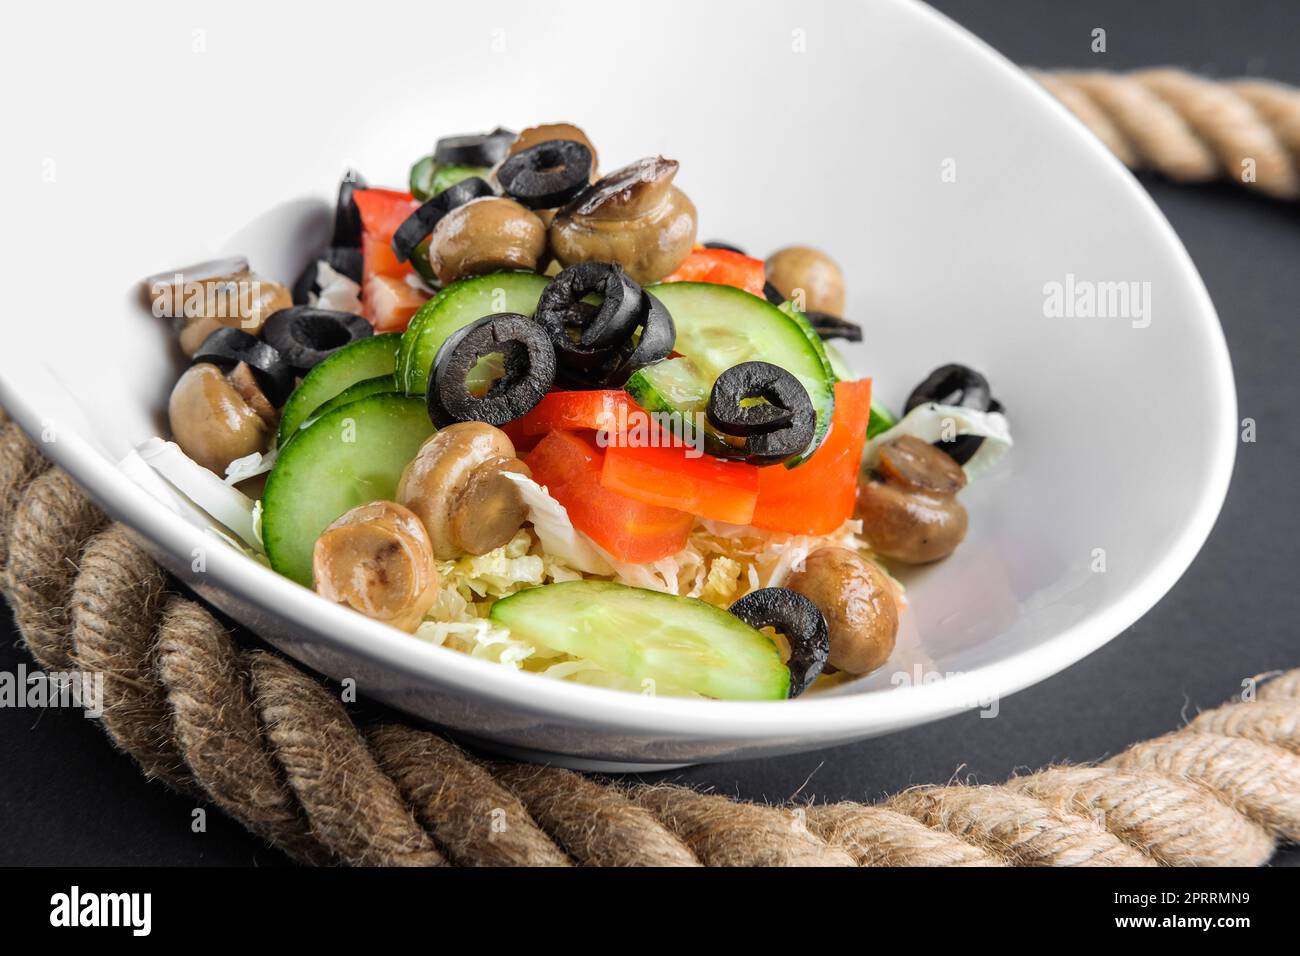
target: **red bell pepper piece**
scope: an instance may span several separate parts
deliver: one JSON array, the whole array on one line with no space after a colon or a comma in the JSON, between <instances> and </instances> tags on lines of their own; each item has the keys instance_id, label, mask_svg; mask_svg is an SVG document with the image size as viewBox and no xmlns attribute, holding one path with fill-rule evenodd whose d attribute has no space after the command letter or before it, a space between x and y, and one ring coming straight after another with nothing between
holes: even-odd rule
<instances>
[{"instance_id":1,"label":"red bell pepper piece","mask_svg":"<svg viewBox=\"0 0 1300 956\"><path fill-rule=\"evenodd\" d=\"M704 518L743 525L751 523L759 490L759 468L743 462L727 461L683 447L626 447L617 443L606 449L601 481L604 487L648 504L674 508Z\"/></svg>"},{"instance_id":2,"label":"red bell pepper piece","mask_svg":"<svg viewBox=\"0 0 1300 956\"><path fill-rule=\"evenodd\" d=\"M601 481L605 452L597 446L594 433L557 430L547 435L525 459L534 479L565 507L573 524L619 561L649 563L671 555L684 548L695 517L682 511L643 503L603 487Z\"/></svg>"},{"instance_id":3,"label":"red bell pepper piece","mask_svg":"<svg viewBox=\"0 0 1300 956\"><path fill-rule=\"evenodd\" d=\"M420 204L411 194L387 189L370 188L355 190L353 194L361 217L363 230L362 241L363 264L362 295L364 315L378 331L402 331L406 326L399 321L405 311L405 307L393 308L393 303L404 296L395 283L403 282L406 275L414 271L410 263L399 262L390 244L395 231ZM382 281L371 283L376 277Z\"/></svg>"},{"instance_id":4,"label":"red bell pepper piece","mask_svg":"<svg viewBox=\"0 0 1300 956\"><path fill-rule=\"evenodd\" d=\"M391 242L394 232L420 204L411 194L393 190L373 188L355 190L353 195L361 216L363 231L362 245L363 255L363 289L373 274L401 278L414 270L410 263L399 263L392 249Z\"/></svg>"},{"instance_id":5,"label":"red bell pepper piece","mask_svg":"<svg viewBox=\"0 0 1300 956\"><path fill-rule=\"evenodd\" d=\"M823 443L808 461L790 470L779 464L758 469L758 497L751 524L764 529L795 534L819 535L832 533L852 515L856 499L858 478L870 413L871 379L836 383L835 404L831 427Z\"/></svg>"},{"instance_id":6,"label":"red bell pepper piece","mask_svg":"<svg viewBox=\"0 0 1300 956\"><path fill-rule=\"evenodd\" d=\"M554 391L545 396L529 413L502 426L517 448L531 449L544 436L555 430L591 430L617 433L635 423L633 416L642 411L626 391L619 389L610 390Z\"/></svg>"},{"instance_id":7,"label":"red bell pepper piece","mask_svg":"<svg viewBox=\"0 0 1300 956\"><path fill-rule=\"evenodd\" d=\"M765 282L765 269L763 261L728 250L697 246L674 272L661 281L667 282L690 281L730 285L762 298Z\"/></svg>"}]
</instances>

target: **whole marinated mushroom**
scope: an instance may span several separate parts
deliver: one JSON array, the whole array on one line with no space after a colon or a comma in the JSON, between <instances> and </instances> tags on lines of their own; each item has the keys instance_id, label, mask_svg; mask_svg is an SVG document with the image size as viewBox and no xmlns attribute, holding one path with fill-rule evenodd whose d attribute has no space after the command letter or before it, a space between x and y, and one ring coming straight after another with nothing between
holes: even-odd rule
<instances>
[{"instance_id":1,"label":"whole marinated mushroom","mask_svg":"<svg viewBox=\"0 0 1300 956\"><path fill-rule=\"evenodd\" d=\"M467 554L482 555L509 542L520 529L528 511L517 486L504 473L531 474L525 464L516 457L513 445L503 431L482 422L461 422L442 429L426 440L401 477L396 498L418 516L429 533L434 556L447 561Z\"/></svg>"},{"instance_id":2,"label":"whole marinated mushroom","mask_svg":"<svg viewBox=\"0 0 1300 956\"><path fill-rule=\"evenodd\" d=\"M190 357L211 333L224 326L238 328L255 336L272 313L293 305L290 290L281 284L256 276L243 256L200 263L152 276L145 280L145 291L155 315L172 319L182 351Z\"/></svg>"},{"instance_id":3,"label":"whole marinated mushroom","mask_svg":"<svg viewBox=\"0 0 1300 956\"><path fill-rule=\"evenodd\" d=\"M791 246L779 250L768 257L765 266L767 280L788 299L796 299L802 294L801 310L808 312L821 312L836 316L843 316L845 304L845 285L842 271L837 263L820 250L805 246Z\"/></svg>"},{"instance_id":4,"label":"whole marinated mushroom","mask_svg":"<svg viewBox=\"0 0 1300 956\"><path fill-rule=\"evenodd\" d=\"M172 436L183 451L197 463L219 475L224 475L227 466L234 460L266 449L276 423L277 413L255 380L250 368L241 362L227 375L215 364L200 362L190 367L179 379L170 396L168 411Z\"/></svg>"},{"instance_id":5,"label":"whole marinated mushroom","mask_svg":"<svg viewBox=\"0 0 1300 956\"><path fill-rule=\"evenodd\" d=\"M887 558L910 564L929 563L949 556L964 538L967 527L967 512L955 496L966 484L966 476L960 465L945 453L917 437L905 434L881 446L875 475L860 480L855 516L863 521L862 535L874 551Z\"/></svg>"},{"instance_id":6,"label":"whole marinated mushroom","mask_svg":"<svg viewBox=\"0 0 1300 956\"><path fill-rule=\"evenodd\" d=\"M899 624L898 612L891 583L880 568L854 551L839 547L824 547L806 557L803 569L792 574L787 580L786 587L803 595L816 605L826 619L830 645L829 663L835 669L861 676L880 667L893 651Z\"/></svg>"},{"instance_id":7,"label":"whole marinated mushroom","mask_svg":"<svg viewBox=\"0 0 1300 956\"><path fill-rule=\"evenodd\" d=\"M429 260L440 281L446 284L470 276L501 270L535 270L546 251L546 227L538 216L515 201L507 198L488 196L476 199L457 207L441 218L429 240Z\"/></svg>"},{"instance_id":8,"label":"whole marinated mushroom","mask_svg":"<svg viewBox=\"0 0 1300 956\"><path fill-rule=\"evenodd\" d=\"M558 212L549 229L550 249L564 267L586 261L617 262L637 283L650 284L672 273L690 253L696 237L697 211L689 198L672 183L680 164L662 157L651 156L602 177Z\"/></svg>"},{"instance_id":9,"label":"whole marinated mushroom","mask_svg":"<svg viewBox=\"0 0 1300 956\"><path fill-rule=\"evenodd\" d=\"M409 632L414 630L435 602L440 581L426 529L412 511L390 501L379 501L354 508L328 526L316 541L313 556L313 578L316 591L329 600L349 606L367 616Z\"/></svg>"}]
</instances>

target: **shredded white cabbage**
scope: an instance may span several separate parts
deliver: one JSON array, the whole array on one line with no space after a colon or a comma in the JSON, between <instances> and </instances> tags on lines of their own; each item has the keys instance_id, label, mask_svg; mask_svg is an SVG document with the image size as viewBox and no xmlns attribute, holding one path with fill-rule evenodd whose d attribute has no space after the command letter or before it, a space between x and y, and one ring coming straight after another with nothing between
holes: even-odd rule
<instances>
[{"instance_id":1,"label":"shredded white cabbage","mask_svg":"<svg viewBox=\"0 0 1300 956\"><path fill-rule=\"evenodd\" d=\"M251 478L268 473L272 470L278 453L278 448L265 454L258 452L236 459L227 466L225 484L233 486Z\"/></svg>"},{"instance_id":2,"label":"shredded white cabbage","mask_svg":"<svg viewBox=\"0 0 1300 956\"><path fill-rule=\"evenodd\" d=\"M914 408L891 428L868 441L864 453L864 464L871 468L877 463L880 446L896 437L906 434L915 436L929 442L965 435L976 435L985 439L971 458L963 466L969 480L988 472L1013 444L1006 416L998 412L982 412L972 409L927 402Z\"/></svg>"},{"instance_id":3,"label":"shredded white cabbage","mask_svg":"<svg viewBox=\"0 0 1300 956\"><path fill-rule=\"evenodd\" d=\"M595 575L609 575L613 569L608 559L592 541L573 526L563 505L547 493L546 489L527 476L504 470L502 475L516 484L528 510L528 518L548 555L577 571Z\"/></svg>"},{"instance_id":4,"label":"shredded white cabbage","mask_svg":"<svg viewBox=\"0 0 1300 956\"><path fill-rule=\"evenodd\" d=\"M153 438L136 448L137 456L181 495L217 523L231 532L248 547L260 552L262 547L254 522L254 501L250 498L189 458L175 443Z\"/></svg>"},{"instance_id":5,"label":"shredded white cabbage","mask_svg":"<svg viewBox=\"0 0 1300 956\"><path fill-rule=\"evenodd\" d=\"M317 261L317 285L321 288L319 294L309 295L309 304L320 308L353 313L358 315L362 314L361 288L359 284L331 267L328 262L322 259Z\"/></svg>"}]
</instances>

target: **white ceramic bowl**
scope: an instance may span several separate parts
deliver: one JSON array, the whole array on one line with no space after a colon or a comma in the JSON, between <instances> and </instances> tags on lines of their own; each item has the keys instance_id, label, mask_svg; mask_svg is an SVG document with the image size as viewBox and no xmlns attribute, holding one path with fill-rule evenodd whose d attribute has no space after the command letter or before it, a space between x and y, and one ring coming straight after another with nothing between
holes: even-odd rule
<instances>
[{"instance_id":1,"label":"white ceramic bowl","mask_svg":"<svg viewBox=\"0 0 1300 956\"><path fill-rule=\"evenodd\" d=\"M1123 631L1168 590L1202 545L1224 497L1234 455L1235 394L1225 344L1211 303L1183 248L1143 190L1068 114L1009 63L927 8L909 3L661 3L440 5L417 30L410 4L322 7L309 15L265 4L206 23L164 4L126 24L105 7L101 29L59 30L53 8L23 7L25 43L0 66L11 90L42 81L14 103L5 240L10 304L0 359L0 401L110 512L136 529L162 561L208 599L297 659L335 678L355 677L363 692L508 753L555 757L571 766L676 764L819 748L932 720L1029 685L1065 667ZM549 681L430 646L334 606L212 540L127 480L114 464L135 444L163 431L162 410L180 363L162 323L139 311L132 284L143 275L225 251L247 252L265 273L289 280L327 225L327 203L341 169L354 164L374 182L403 183L408 164L442 134L556 119L579 122L597 143L606 168L657 151L682 160L680 182L701 209L702 232L764 251L797 240L831 249L848 270L849 314L868 329L850 358L895 408L930 368L955 359L985 370L1010 414L1017 445L998 470L964 492L972 530L955 557L909 578L912 612L887 667L832 694L773 704L656 699ZM1149 318L1047 317L1045 286L1078 282L1149 282ZM206 573L191 573L192 548L208 548Z\"/></svg>"}]
</instances>

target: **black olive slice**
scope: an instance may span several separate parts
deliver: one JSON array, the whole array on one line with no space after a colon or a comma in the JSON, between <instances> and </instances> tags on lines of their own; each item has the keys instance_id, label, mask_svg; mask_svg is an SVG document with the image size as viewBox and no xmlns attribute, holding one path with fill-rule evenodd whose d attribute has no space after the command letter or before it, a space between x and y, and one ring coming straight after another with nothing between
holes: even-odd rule
<instances>
[{"instance_id":1,"label":"black olive slice","mask_svg":"<svg viewBox=\"0 0 1300 956\"><path fill-rule=\"evenodd\" d=\"M497 179L505 193L526 207L532 209L552 209L567 203L588 185L592 164L592 153L586 145L574 140L547 140L523 150L508 158L497 170Z\"/></svg>"},{"instance_id":2,"label":"black olive slice","mask_svg":"<svg viewBox=\"0 0 1300 956\"><path fill-rule=\"evenodd\" d=\"M460 421L480 421L499 426L527 413L540 402L555 380L556 356L548 334L531 319L516 313L499 313L477 320L448 338L437 352L427 391L428 413L434 424L441 427ZM499 352L504 360L504 373L481 396L471 393L466 380L482 358Z\"/></svg>"},{"instance_id":3,"label":"black olive slice","mask_svg":"<svg viewBox=\"0 0 1300 956\"><path fill-rule=\"evenodd\" d=\"M319 278L319 263L324 262L337 272L360 284L362 280L363 270L363 257L360 249L353 247L331 247L317 258L310 261L300 274L292 288L292 300L297 305L309 305L311 295L318 295L322 288Z\"/></svg>"},{"instance_id":4,"label":"black olive slice","mask_svg":"<svg viewBox=\"0 0 1300 956\"><path fill-rule=\"evenodd\" d=\"M434 161L439 164L473 166L493 166L505 158L510 146L518 134L500 127L488 134L472 134L447 137L438 140L434 152Z\"/></svg>"},{"instance_id":5,"label":"black olive slice","mask_svg":"<svg viewBox=\"0 0 1300 956\"><path fill-rule=\"evenodd\" d=\"M335 247L360 247L362 239L362 224L360 214L353 194L355 190L369 188L363 177L354 170L350 169L345 172L339 185L334 222L334 232L331 245Z\"/></svg>"},{"instance_id":6,"label":"black olive slice","mask_svg":"<svg viewBox=\"0 0 1300 956\"><path fill-rule=\"evenodd\" d=\"M841 339L852 342L861 342L863 338L863 331L861 325L826 312L810 311L804 314L820 338L824 340Z\"/></svg>"},{"instance_id":7,"label":"black olive slice","mask_svg":"<svg viewBox=\"0 0 1300 956\"><path fill-rule=\"evenodd\" d=\"M980 411L1003 411L1003 406L991 397L989 384L984 375L964 365L952 363L937 368L913 390L904 407L905 413L922 404L933 402L937 404L970 408ZM980 436L962 435L950 440L940 440L933 443L960 464L966 464L984 441Z\"/></svg>"},{"instance_id":8,"label":"black olive slice","mask_svg":"<svg viewBox=\"0 0 1300 956\"><path fill-rule=\"evenodd\" d=\"M765 281L763 291L764 296L768 302L774 305L780 305L786 301L786 297L774 284L769 281Z\"/></svg>"},{"instance_id":9,"label":"black olive slice","mask_svg":"<svg viewBox=\"0 0 1300 956\"><path fill-rule=\"evenodd\" d=\"M637 370L667 357L672 351L675 344L675 324L668 309L659 299L648 292L642 292L642 311L638 321L642 331L636 346L624 367L624 380Z\"/></svg>"},{"instance_id":10,"label":"black olive slice","mask_svg":"<svg viewBox=\"0 0 1300 956\"><path fill-rule=\"evenodd\" d=\"M786 588L770 587L756 590L744 596L730 606L729 611L755 629L774 628L786 637L790 646L789 668L791 676L789 697L796 697L805 691L822 672L829 657L828 625L823 614L813 602L803 595Z\"/></svg>"},{"instance_id":11,"label":"black olive slice","mask_svg":"<svg viewBox=\"0 0 1300 956\"><path fill-rule=\"evenodd\" d=\"M373 335L373 328L364 317L347 312L298 305L275 312L268 318L262 331L263 340L279 352L284 361L301 373L305 373L339 349L359 339Z\"/></svg>"},{"instance_id":12,"label":"black olive slice","mask_svg":"<svg viewBox=\"0 0 1300 956\"><path fill-rule=\"evenodd\" d=\"M744 249L724 241L713 240L702 243L703 247L711 249L718 249L733 252L742 255L747 255Z\"/></svg>"},{"instance_id":13,"label":"black olive slice","mask_svg":"<svg viewBox=\"0 0 1300 956\"><path fill-rule=\"evenodd\" d=\"M214 364L227 373L242 361L250 367L259 386L272 405L279 409L295 387L295 371L283 358L277 349L245 331L231 327L222 327L210 334L191 357L191 365L203 362Z\"/></svg>"},{"instance_id":14,"label":"black olive slice","mask_svg":"<svg viewBox=\"0 0 1300 956\"><path fill-rule=\"evenodd\" d=\"M642 331L638 339L629 339L613 350L589 351L575 343L557 348L558 373L556 379L566 387L582 389L622 388L635 371L668 357L675 343L675 326L668 310L658 298L643 292L642 309L638 321ZM582 308L595 308L585 303L579 303Z\"/></svg>"},{"instance_id":15,"label":"black olive slice","mask_svg":"<svg viewBox=\"0 0 1300 956\"><path fill-rule=\"evenodd\" d=\"M561 377L565 384L580 388L620 387L635 370L666 357L675 345L675 326L668 310L661 301L646 292L615 263L588 262L571 265L556 276L542 293L534 318L547 332L555 349ZM595 293L605 297L598 306L581 300Z\"/></svg>"},{"instance_id":16,"label":"black olive slice","mask_svg":"<svg viewBox=\"0 0 1300 956\"><path fill-rule=\"evenodd\" d=\"M494 194L491 186L482 177L470 177L455 184L422 204L395 230L391 243L394 252L399 261L404 262L411 258L419 245L432 234L438 223L448 212L474 199Z\"/></svg>"},{"instance_id":17,"label":"black olive slice","mask_svg":"<svg viewBox=\"0 0 1300 956\"><path fill-rule=\"evenodd\" d=\"M610 349L631 337L638 325L643 295L641 287L625 273L619 265L600 262L582 262L566 268L553 278L541 295L535 315L536 319L554 339L564 330L576 328L579 332L578 344L588 350ZM593 313L581 299L593 294L603 295L603 301Z\"/></svg>"},{"instance_id":18,"label":"black olive slice","mask_svg":"<svg viewBox=\"0 0 1300 956\"><path fill-rule=\"evenodd\" d=\"M723 457L736 457L755 464L772 464L803 452L812 441L815 431L815 414L806 389L791 373L769 362L745 362L726 370L715 380L706 408L707 419L715 430L725 435L745 439L737 444L723 443L718 453Z\"/></svg>"},{"instance_id":19,"label":"black olive slice","mask_svg":"<svg viewBox=\"0 0 1300 956\"><path fill-rule=\"evenodd\" d=\"M904 406L905 413L922 404L930 403L971 408L985 412L990 408L991 397L988 381L982 374L964 365L952 363L940 367L931 372L911 393Z\"/></svg>"}]
</instances>

